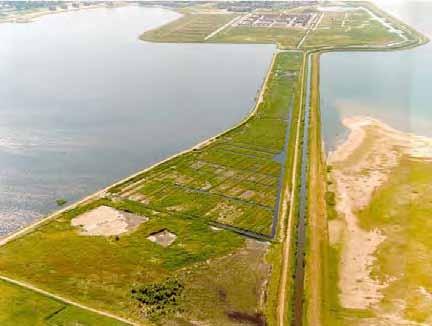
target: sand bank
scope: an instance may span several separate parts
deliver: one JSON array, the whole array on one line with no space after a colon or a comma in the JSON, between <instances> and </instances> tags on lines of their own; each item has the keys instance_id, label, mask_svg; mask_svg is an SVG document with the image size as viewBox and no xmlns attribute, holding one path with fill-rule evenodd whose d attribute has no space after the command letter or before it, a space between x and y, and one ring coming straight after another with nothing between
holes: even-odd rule
<instances>
[{"instance_id":1,"label":"sand bank","mask_svg":"<svg viewBox=\"0 0 432 326\"><path fill-rule=\"evenodd\" d=\"M336 208L341 220L330 221L329 226L331 245L341 244L341 248L339 272L339 296L341 307L356 309L367 309L373 306L381 300L382 296L381 290L385 288L391 280L385 282L379 281L371 276L371 269L375 259L374 254L380 244L386 240L380 229L365 231L360 227L357 215L358 211L368 206L376 190L386 183L391 172L399 163L403 156L408 156L415 159L432 160L432 139L398 131L375 119L368 117L351 117L343 120L343 124L351 131L347 140L329 155L328 163L333 167L331 174L337 199Z\"/></svg>"}]
</instances>

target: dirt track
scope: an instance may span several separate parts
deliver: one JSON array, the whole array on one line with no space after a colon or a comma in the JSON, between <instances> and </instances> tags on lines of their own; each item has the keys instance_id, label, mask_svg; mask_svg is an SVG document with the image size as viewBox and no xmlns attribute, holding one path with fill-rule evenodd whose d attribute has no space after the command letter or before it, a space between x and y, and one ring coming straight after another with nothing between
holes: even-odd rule
<instances>
[{"instance_id":1,"label":"dirt track","mask_svg":"<svg viewBox=\"0 0 432 326\"><path fill-rule=\"evenodd\" d=\"M80 308L120 321L129 325L141 325L126 319L104 311L97 309L92 308L61 296L57 295L51 293L33 286L24 282L18 281L5 276L0 275L0 279L4 281L30 290L41 294L49 297Z\"/></svg>"}]
</instances>

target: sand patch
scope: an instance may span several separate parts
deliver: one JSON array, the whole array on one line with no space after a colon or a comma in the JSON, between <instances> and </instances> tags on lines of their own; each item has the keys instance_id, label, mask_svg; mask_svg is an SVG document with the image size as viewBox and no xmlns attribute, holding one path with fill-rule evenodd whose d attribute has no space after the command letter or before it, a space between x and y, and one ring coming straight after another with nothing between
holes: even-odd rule
<instances>
[{"instance_id":1,"label":"sand patch","mask_svg":"<svg viewBox=\"0 0 432 326\"><path fill-rule=\"evenodd\" d=\"M344 226L343 222L339 220L332 220L328 222L329 242L331 246L338 244L341 240L343 234Z\"/></svg>"},{"instance_id":2,"label":"sand patch","mask_svg":"<svg viewBox=\"0 0 432 326\"><path fill-rule=\"evenodd\" d=\"M154 233L147 237L147 239L162 246L163 247L167 247L171 245L175 240L178 237L173 233L169 232L169 231L165 229Z\"/></svg>"},{"instance_id":3,"label":"sand patch","mask_svg":"<svg viewBox=\"0 0 432 326\"><path fill-rule=\"evenodd\" d=\"M80 227L81 231L79 234L89 236L107 236L120 235L120 234L135 230L141 223L148 221L148 217L140 216L130 213L121 211L108 206L99 206L71 220L71 225L75 227Z\"/></svg>"},{"instance_id":4,"label":"sand patch","mask_svg":"<svg viewBox=\"0 0 432 326\"><path fill-rule=\"evenodd\" d=\"M245 191L238 197L242 199L248 200L254 197L256 194L255 192L251 190L246 190L248 191Z\"/></svg>"},{"instance_id":5,"label":"sand patch","mask_svg":"<svg viewBox=\"0 0 432 326\"><path fill-rule=\"evenodd\" d=\"M368 206L376 190L386 182L391 172L399 163L402 156L407 155L413 158L424 159L432 159L432 140L427 138L401 132L394 129L373 118L362 117L343 119L343 124L351 130L348 139L329 155L329 162L333 167L332 178L335 182L335 189L337 200L336 209L343 220L343 229L332 221L329 223L330 243L334 246L340 239L342 243L339 271L340 302L344 308L367 309L377 304L383 296L381 292L390 282L381 282L371 277L371 269L376 259L374 255L379 245L385 241L385 237L380 230L365 231L358 224L357 212Z\"/></svg>"}]
</instances>

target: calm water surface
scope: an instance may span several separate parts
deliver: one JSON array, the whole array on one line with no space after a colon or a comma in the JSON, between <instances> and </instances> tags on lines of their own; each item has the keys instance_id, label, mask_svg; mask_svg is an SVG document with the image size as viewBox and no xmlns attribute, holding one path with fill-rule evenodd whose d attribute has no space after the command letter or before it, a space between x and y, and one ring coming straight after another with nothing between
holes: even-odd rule
<instances>
[{"instance_id":1,"label":"calm water surface","mask_svg":"<svg viewBox=\"0 0 432 326\"><path fill-rule=\"evenodd\" d=\"M321 65L321 101L324 137L327 149L332 150L345 136L346 132L340 122L342 117L356 115L366 115L381 119L392 126L403 130L426 136L432 136L432 42L414 49L394 52L354 52L331 53L322 56ZM382 7L432 39L432 2L395 2L383 2Z\"/></svg>"},{"instance_id":2,"label":"calm water surface","mask_svg":"<svg viewBox=\"0 0 432 326\"><path fill-rule=\"evenodd\" d=\"M274 46L252 45L157 44L143 42L136 39L141 32L177 18L176 13L156 8L125 7L114 9L101 9L50 15L30 24L0 24L0 235L10 232L56 209L55 199L62 198L74 201L134 172L191 146L231 126L243 118L254 104L254 98L263 80L274 50Z\"/></svg>"}]
</instances>

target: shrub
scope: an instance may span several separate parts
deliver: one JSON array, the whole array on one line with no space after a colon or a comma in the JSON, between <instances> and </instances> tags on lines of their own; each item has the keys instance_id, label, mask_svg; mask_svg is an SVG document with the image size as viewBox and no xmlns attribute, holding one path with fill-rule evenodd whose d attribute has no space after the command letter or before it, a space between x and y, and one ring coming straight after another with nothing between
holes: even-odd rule
<instances>
[{"instance_id":1,"label":"shrub","mask_svg":"<svg viewBox=\"0 0 432 326\"><path fill-rule=\"evenodd\" d=\"M154 283L143 286L137 289L132 289L131 292L132 298L137 301L145 317L154 320L166 315L171 314L179 310L178 305L183 289L183 285L176 279L170 278L160 283Z\"/></svg>"},{"instance_id":2,"label":"shrub","mask_svg":"<svg viewBox=\"0 0 432 326\"><path fill-rule=\"evenodd\" d=\"M58 206L62 206L66 204L67 202L67 200L62 198L61 199L57 199L56 202L56 203Z\"/></svg>"},{"instance_id":3,"label":"shrub","mask_svg":"<svg viewBox=\"0 0 432 326\"><path fill-rule=\"evenodd\" d=\"M336 205L335 193L333 192L327 191L325 194L325 198L327 205L334 206Z\"/></svg>"}]
</instances>

